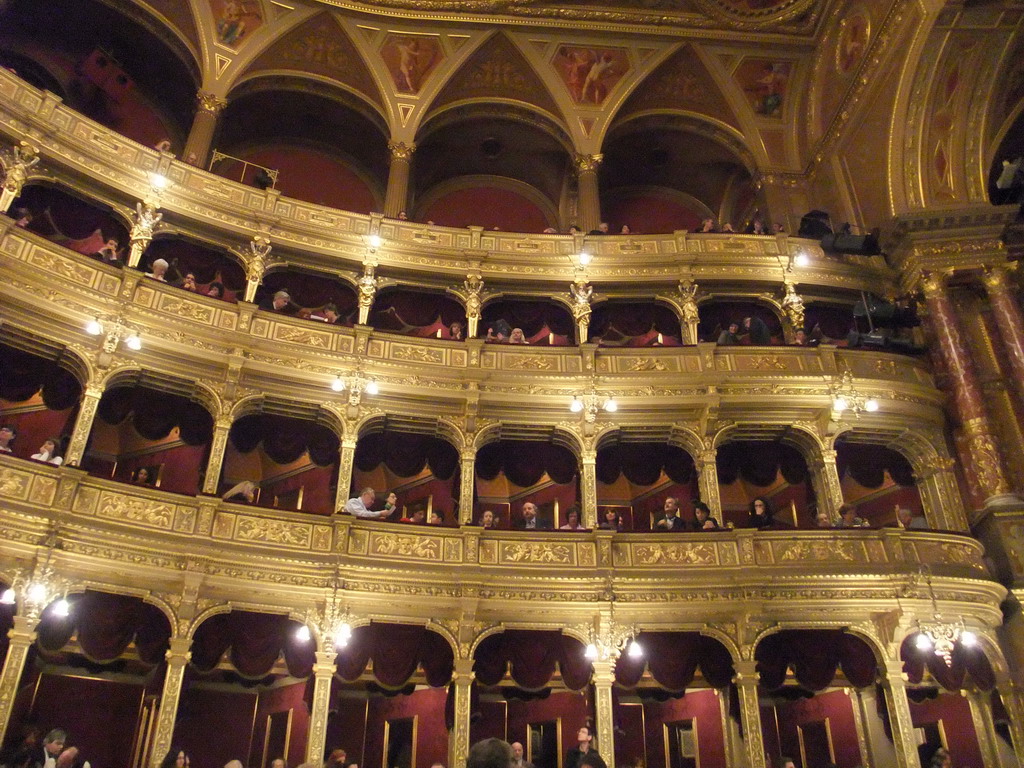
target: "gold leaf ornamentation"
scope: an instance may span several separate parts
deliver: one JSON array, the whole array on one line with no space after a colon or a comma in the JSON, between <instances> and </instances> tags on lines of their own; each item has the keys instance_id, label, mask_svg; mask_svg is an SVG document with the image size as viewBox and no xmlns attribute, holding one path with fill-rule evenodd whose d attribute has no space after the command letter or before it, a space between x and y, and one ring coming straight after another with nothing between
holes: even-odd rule
<instances>
[{"instance_id":1,"label":"gold leaf ornamentation","mask_svg":"<svg viewBox=\"0 0 1024 768\"><path fill-rule=\"evenodd\" d=\"M560 564L573 564L572 551L571 546L536 542L515 542L502 545L502 561L511 563Z\"/></svg>"},{"instance_id":2,"label":"gold leaf ornamentation","mask_svg":"<svg viewBox=\"0 0 1024 768\"><path fill-rule=\"evenodd\" d=\"M430 560L441 560L441 548L438 539L420 536L397 534L381 534L372 537L371 542L370 554L379 555L390 555Z\"/></svg>"},{"instance_id":3,"label":"gold leaf ornamentation","mask_svg":"<svg viewBox=\"0 0 1024 768\"><path fill-rule=\"evenodd\" d=\"M309 548L311 533L309 525L258 518L239 516L237 523L234 538L238 540L253 541L260 541Z\"/></svg>"}]
</instances>

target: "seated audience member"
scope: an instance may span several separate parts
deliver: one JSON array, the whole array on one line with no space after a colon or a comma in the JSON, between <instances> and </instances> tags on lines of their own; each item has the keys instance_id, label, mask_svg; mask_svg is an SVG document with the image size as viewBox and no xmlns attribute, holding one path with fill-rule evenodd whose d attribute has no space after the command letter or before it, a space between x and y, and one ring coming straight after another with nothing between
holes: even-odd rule
<instances>
[{"instance_id":1,"label":"seated audience member","mask_svg":"<svg viewBox=\"0 0 1024 768\"><path fill-rule=\"evenodd\" d=\"M557 234L558 232L556 228L552 227L547 227L541 232L544 234Z\"/></svg>"},{"instance_id":2,"label":"seated audience member","mask_svg":"<svg viewBox=\"0 0 1024 768\"><path fill-rule=\"evenodd\" d=\"M31 459L52 464L59 467L63 462L63 457L57 454L57 447L60 442L59 438L48 438L42 445L38 453L32 455Z\"/></svg>"},{"instance_id":3,"label":"seated audience member","mask_svg":"<svg viewBox=\"0 0 1024 768\"><path fill-rule=\"evenodd\" d=\"M844 504L839 509L840 519L835 523L834 527L844 529L869 527L869 523L865 520L857 515L855 506Z\"/></svg>"},{"instance_id":4,"label":"seated audience member","mask_svg":"<svg viewBox=\"0 0 1024 768\"><path fill-rule=\"evenodd\" d=\"M376 511L369 508L373 503L376 497L375 490L371 487L366 487L361 491L359 495L348 500L344 506L343 511L358 518L369 519L384 519L390 516L394 508L391 511L385 510Z\"/></svg>"},{"instance_id":5,"label":"seated audience member","mask_svg":"<svg viewBox=\"0 0 1024 768\"><path fill-rule=\"evenodd\" d=\"M700 228L697 232L704 233L714 233L718 231L713 218L704 218L702 220Z\"/></svg>"},{"instance_id":6,"label":"seated audience member","mask_svg":"<svg viewBox=\"0 0 1024 768\"><path fill-rule=\"evenodd\" d=\"M794 335L793 344L797 346L811 346L810 341L806 332L804 329L798 329Z\"/></svg>"},{"instance_id":7,"label":"seated audience member","mask_svg":"<svg viewBox=\"0 0 1024 768\"><path fill-rule=\"evenodd\" d=\"M529 344L522 329L520 328L514 328L509 336L508 343L511 344L527 345Z\"/></svg>"},{"instance_id":8,"label":"seated audience member","mask_svg":"<svg viewBox=\"0 0 1024 768\"><path fill-rule=\"evenodd\" d=\"M924 530L929 528L924 517L914 515L913 511L908 508L896 506L895 511L899 526L905 529Z\"/></svg>"},{"instance_id":9,"label":"seated audience member","mask_svg":"<svg viewBox=\"0 0 1024 768\"><path fill-rule=\"evenodd\" d=\"M443 526L445 521L443 515L435 510L431 512L429 522L428 520L428 525L435 526Z\"/></svg>"},{"instance_id":10,"label":"seated audience member","mask_svg":"<svg viewBox=\"0 0 1024 768\"><path fill-rule=\"evenodd\" d=\"M766 498L762 497L757 497L749 504L749 517L747 527L757 529L763 529L772 528L774 521L774 511Z\"/></svg>"},{"instance_id":11,"label":"seated audience member","mask_svg":"<svg viewBox=\"0 0 1024 768\"><path fill-rule=\"evenodd\" d=\"M272 760L270 764L270 768L287 768L287 764L283 757L277 757Z\"/></svg>"},{"instance_id":12,"label":"seated audience member","mask_svg":"<svg viewBox=\"0 0 1024 768\"><path fill-rule=\"evenodd\" d=\"M408 220L408 216L406 211L402 210L403 211L400 211L397 217L399 221L400 220L404 221Z\"/></svg>"},{"instance_id":13,"label":"seated audience member","mask_svg":"<svg viewBox=\"0 0 1024 768\"><path fill-rule=\"evenodd\" d=\"M12 213L12 217L15 221L15 226L22 228L26 228L30 225L34 218L29 209L23 207L14 210Z\"/></svg>"},{"instance_id":14,"label":"seated audience member","mask_svg":"<svg viewBox=\"0 0 1024 768\"><path fill-rule=\"evenodd\" d=\"M399 522L407 524L421 525L425 524L426 514L425 509L419 508L413 512L411 516L400 518Z\"/></svg>"},{"instance_id":15,"label":"seated audience member","mask_svg":"<svg viewBox=\"0 0 1024 768\"><path fill-rule=\"evenodd\" d=\"M547 530L551 528L550 524L545 521L538 518L538 510L536 505L532 502L525 502L522 507L521 519L516 522L516 528L522 530Z\"/></svg>"},{"instance_id":16,"label":"seated audience member","mask_svg":"<svg viewBox=\"0 0 1024 768\"><path fill-rule=\"evenodd\" d=\"M510 768L514 757L512 749L508 742L494 737L475 742L470 749L466 761L466 768Z\"/></svg>"},{"instance_id":17,"label":"seated audience member","mask_svg":"<svg viewBox=\"0 0 1024 768\"><path fill-rule=\"evenodd\" d=\"M286 290L279 290L273 296L266 299L260 304L259 308L263 310L276 312L280 313L285 311L291 302L290 295Z\"/></svg>"},{"instance_id":18,"label":"seated audience member","mask_svg":"<svg viewBox=\"0 0 1024 768\"><path fill-rule=\"evenodd\" d=\"M609 235L609 224L606 222L601 222L596 229L591 230L588 234L591 235Z\"/></svg>"},{"instance_id":19,"label":"seated audience member","mask_svg":"<svg viewBox=\"0 0 1024 768\"><path fill-rule=\"evenodd\" d=\"M193 272L186 272L179 287L186 291L199 293L195 275Z\"/></svg>"},{"instance_id":20,"label":"seated audience member","mask_svg":"<svg viewBox=\"0 0 1024 768\"><path fill-rule=\"evenodd\" d=\"M580 523L580 515L579 510L575 507L571 507L567 513L567 522L560 527L559 530L586 530Z\"/></svg>"},{"instance_id":21,"label":"seated audience member","mask_svg":"<svg viewBox=\"0 0 1024 768\"><path fill-rule=\"evenodd\" d=\"M614 509L609 509L605 511L603 518L598 525L599 529L603 530L622 531L622 519L620 513Z\"/></svg>"},{"instance_id":22,"label":"seated audience member","mask_svg":"<svg viewBox=\"0 0 1024 768\"><path fill-rule=\"evenodd\" d=\"M158 152L171 152L172 145L169 139L163 139L153 146Z\"/></svg>"},{"instance_id":23,"label":"seated audience member","mask_svg":"<svg viewBox=\"0 0 1024 768\"><path fill-rule=\"evenodd\" d=\"M749 343L753 345L763 346L771 344L771 334L766 324L760 318L754 317L745 317L743 323L743 328Z\"/></svg>"},{"instance_id":24,"label":"seated audience member","mask_svg":"<svg viewBox=\"0 0 1024 768\"><path fill-rule=\"evenodd\" d=\"M496 516L492 510L484 510L479 519L479 526L484 529L495 529L497 526Z\"/></svg>"},{"instance_id":25,"label":"seated audience member","mask_svg":"<svg viewBox=\"0 0 1024 768\"><path fill-rule=\"evenodd\" d=\"M463 327L462 323L455 321L450 324L449 328L450 338L453 340L463 340Z\"/></svg>"},{"instance_id":26,"label":"seated audience member","mask_svg":"<svg viewBox=\"0 0 1024 768\"><path fill-rule=\"evenodd\" d=\"M820 529L831 529L833 526L828 513L824 511L818 511L815 516L815 526Z\"/></svg>"},{"instance_id":27,"label":"seated audience member","mask_svg":"<svg viewBox=\"0 0 1024 768\"><path fill-rule=\"evenodd\" d=\"M773 224L772 230L773 234L784 234L785 230L783 224L779 222Z\"/></svg>"},{"instance_id":28,"label":"seated audience member","mask_svg":"<svg viewBox=\"0 0 1024 768\"><path fill-rule=\"evenodd\" d=\"M711 511L708 505L696 498L693 502L695 519L692 525L693 529L697 531L719 530L720 526L717 520L711 516Z\"/></svg>"},{"instance_id":29,"label":"seated audience member","mask_svg":"<svg viewBox=\"0 0 1024 768\"><path fill-rule=\"evenodd\" d=\"M330 324L339 324L341 319L337 311L337 306L333 303L328 303L321 309L310 314L309 319L320 321Z\"/></svg>"},{"instance_id":30,"label":"seated audience member","mask_svg":"<svg viewBox=\"0 0 1024 768\"><path fill-rule=\"evenodd\" d=\"M397 510L397 496L395 492L390 492L385 501L383 512L390 516Z\"/></svg>"},{"instance_id":31,"label":"seated audience member","mask_svg":"<svg viewBox=\"0 0 1024 768\"><path fill-rule=\"evenodd\" d=\"M118 256L119 241L111 236L99 250L90 256L109 264L120 264L119 254Z\"/></svg>"},{"instance_id":32,"label":"seated audience member","mask_svg":"<svg viewBox=\"0 0 1024 768\"><path fill-rule=\"evenodd\" d=\"M568 234L573 235L577 235L582 234L582 230L576 225L570 225L567 231Z\"/></svg>"},{"instance_id":33,"label":"seated audience member","mask_svg":"<svg viewBox=\"0 0 1024 768\"><path fill-rule=\"evenodd\" d=\"M222 497L225 501L250 503L254 503L258 486L255 482L247 480L238 483L226 492Z\"/></svg>"},{"instance_id":34,"label":"seated audience member","mask_svg":"<svg viewBox=\"0 0 1024 768\"><path fill-rule=\"evenodd\" d=\"M131 482L138 485L153 485L155 482L155 478L151 478L149 470L145 467L142 467L137 470L134 475Z\"/></svg>"},{"instance_id":35,"label":"seated audience member","mask_svg":"<svg viewBox=\"0 0 1024 768\"><path fill-rule=\"evenodd\" d=\"M157 280L162 282L166 282L166 274L169 268L168 262L162 258L158 258L151 264L151 272L146 273L146 277Z\"/></svg>"},{"instance_id":36,"label":"seated audience member","mask_svg":"<svg viewBox=\"0 0 1024 768\"><path fill-rule=\"evenodd\" d=\"M723 330L719 335L717 341L718 345L739 345L741 341L739 335L739 324L735 322L731 322L729 325L727 330Z\"/></svg>"},{"instance_id":37,"label":"seated audience member","mask_svg":"<svg viewBox=\"0 0 1024 768\"><path fill-rule=\"evenodd\" d=\"M225 295L225 287L220 281L214 281L209 284L206 291L206 296L216 299L224 299Z\"/></svg>"},{"instance_id":38,"label":"seated audience member","mask_svg":"<svg viewBox=\"0 0 1024 768\"><path fill-rule=\"evenodd\" d=\"M623 224L620 231L620 235L628 235L633 234L628 224Z\"/></svg>"},{"instance_id":39,"label":"seated audience member","mask_svg":"<svg viewBox=\"0 0 1024 768\"><path fill-rule=\"evenodd\" d=\"M667 497L664 503L663 510L664 514L655 523L654 530L659 531L682 531L686 529L686 524L678 514L679 505L677 499L673 497Z\"/></svg>"},{"instance_id":40,"label":"seated audience member","mask_svg":"<svg viewBox=\"0 0 1024 768\"><path fill-rule=\"evenodd\" d=\"M324 764L324 768L346 768L349 764L347 760L347 752L343 749L337 748L332 750Z\"/></svg>"},{"instance_id":41,"label":"seated audience member","mask_svg":"<svg viewBox=\"0 0 1024 768\"><path fill-rule=\"evenodd\" d=\"M17 435L17 430L11 425L0 426L0 452L5 453L13 453L13 446L12 444Z\"/></svg>"},{"instance_id":42,"label":"seated audience member","mask_svg":"<svg viewBox=\"0 0 1024 768\"><path fill-rule=\"evenodd\" d=\"M172 747L167 753L161 762L159 768L191 768L191 762L189 754L184 750L177 747Z\"/></svg>"},{"instance_id":43,"label":"seated audience member","mask_svg":"<svg viewBox=\"0 0 1024 768\"><path fill-rule=\"evenodd\" d=\"M763 219L759 216L755 216L747 230L747 234L765 235L769 234Z\"/></svg>"},{"instance_id":44,"label":"seated audience member","mask_svg":"<svg viewBox=\"0 0 1024 768\"><path fill-rule=\"evenodd\" d=\"M506 342L511 334L512 330L507 321L500 319L488 325L485 340L489 342Z\"/></svg>"},{"instance_id":45,"label":"seated audience member","mask_svg":"<svg viewBox=\"0 0 1024 768\"><path fill-rule=\"evenodd\" d=\"M722 226L721 231L723 233L735 233L733 226L728 221Z\"/></svg>"}]
</instances>

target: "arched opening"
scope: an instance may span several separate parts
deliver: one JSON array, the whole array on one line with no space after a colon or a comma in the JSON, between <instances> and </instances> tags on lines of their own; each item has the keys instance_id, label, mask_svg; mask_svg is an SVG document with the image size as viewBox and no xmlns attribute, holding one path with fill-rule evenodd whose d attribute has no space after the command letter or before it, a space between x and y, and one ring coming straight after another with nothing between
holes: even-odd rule
<instances>
[{"instance_id":1,"label":"arched opening","mask_svg":"<svg viewBox=\"0 0 1024 768\"><path fill-rule=\"evenodd\" d=\"M724 346L740 345L749 346L778 345L784 343L784 339L781 319L774 308L751 299L722 297L716 297L699 305L698 338L703 341L714 342Z\"/></svg>"},{"instance_id":2,"label":"arched opening","mask_svg":"<svg viewBox=\"0 0 1024 768\"><path fill-rule=\"evenodd\" d=\"M590 684L593 672L591 662L586 658L584 645L577 639L556 630L507 630L482 639L473 654L475 679L471 699L471 741L494 737L524 744L524 758L540 767L557 768L565 752L577 744L577 734L581 726L588 726L593 734L595 715L593 690Z\"/></svg>"},{"instance_id":3,"label":"arched opening","mask_svg":"<svg viewBox=\"0 0 1024 768\"><path fill-rule=\"evenodd\" d=\"M172 744L191 756L192 765L198 768L216 768L233 759L241 759L245 765L269 765L274 758L283 757L288 765L298 765L304 758L312 695L311 674L315 659L313 646L295 637L302 624L285 615L234 610L207 618L195 631L190 649L191 659L183 682Z\"/></svg>"},{"instance_id":4,"label":"arched opening","mask_svg":"<svg viewBox=\"0 0 1024 768\"><path fill-rule=\"evenodd\" d=\"M267 272L257 290L255 300L260 309L331 324L351 327L358 317L358 303L355 291L350 284L326 274L294 268L287 268ZM279 300L275 302L276 295L282 291L288 295L288 301Z\"/></svg>"},{"instance_id":5,"label":"arched opening","mask_svg":"<svg viewBox=\"0 0 1024 768\"><path fill-rule=\"evenodd\" d=\"M0 406L0 427L12 427L14 437L5 444L0 438L0 451L23 458L37 460L60 465L74 424L82 394L82 386L76 375L60 363L76 363L64 351L54 350L47 358L23 351L4 344L0 344ZM54 443L52 450L47 450L45 445L49 440Z\"/></svg>"},{"instance_id":6,"label":"arched opening","mask_svg":"<svg viewBox=\"0 0 1024 768\"><path fill-rule=\"evenodd\" d=\"M135 597L91 590L68 596L69 612L65 617L58 614L53 603L44 611L17 690L8 733L8 744L17 747L35 732L36 745L50 728L61 727L74 735L68 745L78 747L80 758L113 768L132 768L132 757L144 750L159 700L166 664L164 658L171 632L171 625L162 610Z\"/></svg>"},{"instance_id":7,"label":"arched opening","mask_svg":"<svg viewBox=\"0 0 1024 768\"><path fill-rule=\"evenodd\" d=\"M337 433L313 417L303 418L264 412L244 416L235 421L231 428L225 453L219 491L229 501L248 502L262 506L325 515L333 514L338 471L340 442ZM247 483L255 485L250 494L244 493L239 487Z\"/></svg>"},{"instance_id":8,"label":"arched opening","mask_svg":"<svg viewBox=\"0 0 1024 768\"><path fill-rule=\"evenodd\" d=\"M807 346L813 346L823 343L832 344L838 347L848 347L848 338L851 331L856 325L853 315L853 307L847 304L838 304L828 301L807 301L805 305L804 324Z\"/></svg>"},{"instance_id":9,"label":"arched opening","mask_svg":"<svg viewBox=\"0 0 1024 768\"><path fill-rule=\"evenodd\" d=\"M636 347L679 346L683 344L679 318L673 310L664 305L651 302L625 301L608 301L595 304L589 328L590 341L604 347Z\"/></svg>"},{"instance_id":10,"label":"arched opening","mask_svg":"<svg viewBox=\"0 0 1024 768\"><path fill-rule=\"evenodd\" d=\"M376 329L417 337L456 340L464 340L466 333L466 313L463 305L451 297L441 293L399 288L382 291L375 299L369 321L370 325Z\"/></svg>"},{"instance_id":11,"label":"arched opening","mask_svg":"<svg viewBox=\"0 0 1024 768\"><path fill-rule=\"evenodd\" d=\"M211 168L215 173L237 181L252 184L260 167L279 171L275 186L284 195L312 203L364 214L381 209L388 175L389 155L386 129L379 115L364 103L346 92L288 78L258 78L243 84L230 98L219 124L216 147L219 152L255 165L245 167L238 160L226 159L215 162Z\"/></svg>"},{"instance_id":12,"label":"arched opening","mask_svg":"<svg viewBox=\"0 0 1024 768\"><path fill-rule=\"evenodd\" d=\"M355 496L362 488L371 487L377 490L377 503L386 509L392 493L395 497L388 521L446 525L457 524L457 515L460 463L459 454L451 444L437 436L390 425L386 423L379 430L360 436L355 453L351 496Z\"/></svg>"},{"instance_id":13,"label":"arched opening","mask_svg":"<svg viewBox=\"0 0 1024 768\"><path fill-rule=\"evenodd\" d=\"M729 651L717 640L694 632L658 632L644 631L635 638L643 650L643 656L620 655L615 666L615 687L613 691L613 715L616 728L615 757L617 765L647 765L651 768L694 768L699 765L726 765L726 739L720 697L728 697L735 672ZM648 750L647 744L664 745L664 749Z\"/></svg>"},{"instance_id":14,"label":"arched opening","mask_svg":"<svg viewBox=\"0 0 1024 768\"><path fill-rule=\"evenodd\" d=\"M716 455L716 466L724 523L743 528L811 528L816 506L816 501L806 460L797 448L778 439L736 439L719 446ZM755 516L755 505L760 500L763 511Z\"/></svg>"},{"instance_id":15,"label":"arched opening","mask_svg":"<svg viewBox=\"0 0 1024 768\"><path fill-rule=\"evenodd\" d=\"M234 303L244 295L246 284L244 268L235 257L226 252L183 237L171 236L157 237L151 243L144 254L142 266L149 272L154 261L161 258L168 262L169 268L166 279L171 284L199 295L204 295Z\"/></svg>"},{"instance_id":16,"label":"arched opening","mask_svg":"<svg viewBox=\"0 0 1024 768\"><path fill-rule=\"evenodd\" d=\"M987 191L990 202L997 205L1020 203L1024 198L1024 140L1024 111L1021 111L1005 132L993 156L993 161L988 173ZM1015 84L1018 96L1022 95L1019 84ZM1008 100L1007 104L1014 107L1014 102Z\"/></svg>"},{"instance_id":17,"label":"arched opening","mask_svg":"<svg viewBox=\"0 0 1024 768\"><path fill-rule=\"evenodd\" d=\"M114 266L121 266L128 253L128 229L121 218L113 214L109 206L93 201L87 201L64 189L47 185L27 185L12 205L12 211L27 211L31 217L31 221L26 228L60 245Z\"/></svg>"},{"instance_id":18,"label":"arched opening","mask_svg":"<svg viewBox=\"0 0 1024 768\"><path fill-rule=\"evenodd\" d=\"M893 448L864 440L854 432L844 433L836 443L836 462L842 488L844 502L855 507L857 515L874 527L898 525L897 508L909 509L914 519L924 524L923 505L912 466L905 456Z\"/></svg>"},{"instance_id":19,"label":"arched opening","mask_svg":"<svg viewBox=\"0 0 1024 768\"><path fill-rule=\"evenodd\" d=\"M568 346L574 344L575 326L571 313L565 305L551 300L510 299L497 299L485 305L482 311L481 328L487 341L491 343L517 344L537 346Z\"/></svg>"},{"instance_id":20,"label":"arched opening","mask_svg":"<svg viewBox=\"0 0 1024 768\"><path fill-rule=\"evenodd\" d=\"M549 439L527 435L527 439L501 438L482 447L477 453L475 463L475 495L473 520L477 524L495 528L524 528L523 507L528 502L536 507L537 529L556 529L570 525L570 515L574 512L579 519L579 461L570 449ZM490 524L485 523L488 513L494 521Z\"/></svg>"},{"instance_id":21,"label":"arched opening","mask_svg":"<svg viewBox=\"0 0 1024 768\"><path fill-rule=\"evenodd\" d=\"M0 47L17 71L26 58L37 65L23 71L33 84L48 88L58 84L57 90L76 111L144 145L150 146L169 138L177 151L182 148L193 116L199 66L185 44L168 27L138 7L127 13L98 0L56 0L43 4L27 0L11 0L0 10Z\"/></svg>"},{"instance_id":22,"label":"arched opening","mask_svg":"<svg viewBox=\"0 0 1024 768\"><path fill-rule=\"evenodd\" d=\"M642 442L624 439L620 432L615 441L602 444L598 451L596 469L597 483L598 519L600 527L626 531L641 531L660 530L655 525L662 515L667 497L677 499L679 515L687 524L694 519L692 500L699 498L698 476L692 457L680 447L666 443Z\"/></svg>"},{"instance_id":23,"label":"arched opening","mask_svg":"<svg viewBox=\"0 0 1024 768\"><path fill-rule=\"evenodd\" d=\"M160 382L141 373L138 383L116 385L105 392L99 404L83 460L83 468L92 475L149 488L192 495L198 492L212 439L213 419L208 410L188 394L181 394L161 388Z\"/></svg>"}]
</instances>

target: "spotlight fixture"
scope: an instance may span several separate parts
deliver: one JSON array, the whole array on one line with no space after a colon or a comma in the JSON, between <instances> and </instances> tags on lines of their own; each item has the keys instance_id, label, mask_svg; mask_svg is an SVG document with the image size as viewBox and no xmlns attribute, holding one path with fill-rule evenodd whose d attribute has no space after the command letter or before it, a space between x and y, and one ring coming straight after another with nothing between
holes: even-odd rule
<instances>
[{"instance_id":1,"label":"spotlight fixture","mask_svg":"<svg viewBox=\"0 0 1024 768\"><path fill-rule=\"evenodd\" d=\"M102 334L104 329L102 324L97 317L86 323L85 332L90 335L94 336L98 336Z\"/></svg>"}]
</instances>

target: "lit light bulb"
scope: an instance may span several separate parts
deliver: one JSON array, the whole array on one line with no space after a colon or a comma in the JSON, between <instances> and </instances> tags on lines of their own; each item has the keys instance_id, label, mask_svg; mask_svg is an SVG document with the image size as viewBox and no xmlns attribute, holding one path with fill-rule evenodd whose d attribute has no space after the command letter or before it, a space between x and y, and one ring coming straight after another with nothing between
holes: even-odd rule
<instances>
[{"instance_id":1,"label":"lit light bulb","mask_svg":"<svg viewBox=\"0 0 1024 768\"><path fill-rule=\"evenodd\" d=\"M629 642L627 649L627 655L631 658L639 658L643 656L643 648L635 638Z\"/></svg>"},{"instance_id":2,"label":"lit light bulb","mask_svg":"<svg viewBox=\"0 0 1024 768\"><path fill-rule=\"evenodd\" d=\"M592 255L586 252L581 252L579 256L579 261L582 266L586 266L590 264L592 260Z\"/></svg>"},{"instance_id":3,"label":"lit light bulb","mask_svg":"<svg viewBox=\"0 0 1024 768\"><path fill-rule=\"evenodd\" d=\"M15 604L16 600L16 594L14 588L6 588L0 598L0 604L9 605Z\"/></svg>"},{"instance_id":4,"label":"lit light bulb","mask_svg":"<svg viewBox=\"0 0 1024 768\"><path fill-rule=\"evenodd\" d=\"M68 616L70 612L70 605L67 599L62 598L54 603L53 612L55 616L63 618Z\"/></svg>"},{"instance_id":5,"label":"lit light bulb","mask_svg":"<svg viewBox=\"0 0 1024 768\"><path fill-rule=\"evenodd\" d=\"M618 405L614 398L610 398L606 400L603 407L606 412L613 413L618 410Z\"/></svg>"},{"instance_id":6,"label":"lit light bulb","mask_svg":"<svg viewBox=\"0 0 1024 768\"><path fill-rule=\"evenodd\" d=\"M331 383L331 387L334 392L341 392L345 390L346 386L345 382L339 374Z\"/></svg>"},{"instance_id":7,"label":"lit light bulb","mask_svg":"<svg viewBox=\"0 0 1024 768\"><path fill-rule=\"evenodd\" d=\"M142 347L142 341L140 337L136 334L132 334L125 338L125 343L128 348L134 351L139 351Z\"/></svg>"},{"instance_id":8,"label":"lit light bulb","mask_svg":"<svg viewBox=\"0 0 1024 768\"><path fill-rule=\"evenodd\" d=\"M589 660L596 660L598 657L598 651L597 647L595 643L591 642L592 643L588 643L585 649L585 657Z\"/></svg>"},{"instance_id":9,"label":"lit light bulb","mask_svg":"<svg viewBox=\"0 0 1024 768\"><path fill-rule=\"evenodd\" d=\"M39 583L35 583L30 585L27 591L27 596L29 600L36 603L40 603L45 600L47 593L45 586Z\"/></svg>"},{"instance_id":10,"label":"lit light bulb","mask_svg":"<svg viewBox=\"0 0 1024 768\"><path fill-rule=\"evenodd\" d=\"M574 396L570 404L570 410L574 413L578 413L582 411L584 406L583 402L579 398Z\"/></svg>"},{"instance_id":11,"label":"lit light bulb","mask_svg":"<svg viewBox=\"0 0 1024 768\"><path fill-rule=\"evenodd\" d=\"M87 323L85 327L85 332L90 335L97 336L103 334L103 327L99 320L94 318Z\"/></svg>"},{"instance_id":12,"label":"lit light bulb","mask_svg":"<svg viewBox=\"0 0 1024 768\"><path fill-rule=\"evenodd\" d=\"M873 399L870 399L865 402L865 410L869 412L875 412L879 410L879 404L877 400Z\"/></svg>"},{"instance_id":13,"label":"lit light bulb","mask_svg":"<svg viewBox=\"0 0 1024 768\"><path fill-rule=\"evenodd\" d=\"M155 172L150 174L150 179L151 185L154 189L161 190L165 189L169 184L169 179L163 175Z\"/></svg>"},{"instance_id":14,"label":"lit light bulb","mask_svg":"<svg viewBox=\"0 0 1024 768\"><path fill-rule=\"evenodd\" d=\"M342 622L336 630L336 635L341 638L346 642L351 639L353 631L351 625L346 622Z\"/></svg>"},{"instance_id":15,"label":"lit light bulb","mask_svg":"<svg viewBox=\"0 0 1024 768\"><path fill-rule=\"evenodd\" d=\"M371 248L377 249L382 245L383 239L378 235L369 235L368 242Z\"/></svg>"},{"instance_id":16,"label":"lit light bulb","mask_svg":"<svg viewBox=\"0 0 1024 768\"><path fill-rule=\"evenodd\" d=\"M927 652L933 649L933 642L928 636L923 633L919 633L915 640L915 646L918 650Z\"/></svg>"},{"instance_id":17,"label":"lit light bulb","mask_svg":"<svg viewBox=\"0 0 1024 768\"><path fill-rule=\"evenodd\" d=\"M848 406L847 400L843 397L837 397L834 399L833 406L834 410L841 412L846 410Z\"/></svg>"},{"instance_id":18,"label":"lit light bulb","mask_svg":"<svg viewBox=\"0 0 1024 768\"><path fill-rule=\"evenodd\" d=\"M970 631L963 631L960 636L960 642L963 647L975 647L978 643L978 638L976 634Z\"/></svg>"},{"instance_id":19,"label":"lit light bulb","mask_svg":"<svg viewBox=\"0 0 1024 768\"><path fill-rule=\"evenodd\" d=\"M295 639L302 643L306 643L310 641L312 636L309 627L306 625L302 625L295 631Z\"/></svg>"},{"instance_id":20,"label":"lit light bulb","mask_svg":"<svg viewBox=\"0 0 1024 768\"><path fill-rule=\"evenodd\" d=\"M804 267L808 265L810 261L809 257L805 253L801 252L796 255L794 261L795 265L800 267Z\"/></svg>"},{"instance_id":21,"label":"lit light bulb","mask_svg":"<svg viewBox=\"0 0 1024 768\"><path fill-rule=\"evenodd\" d=\"M349 642L349 638L339 637L335 639L334 647L339 650L345 648Z\"/></svg>"},{"instance_id":22,"label":"lit light bulb","mask_svg":"<svg viewBox=\"0 0 1024 768\"><path fill-rule=\"evenodd\" d=\"M371 395L375 395L379 393L379 387L376 381L371 380L367 383L366 388L366 392Z\"/></svg>"}]
</instances>

